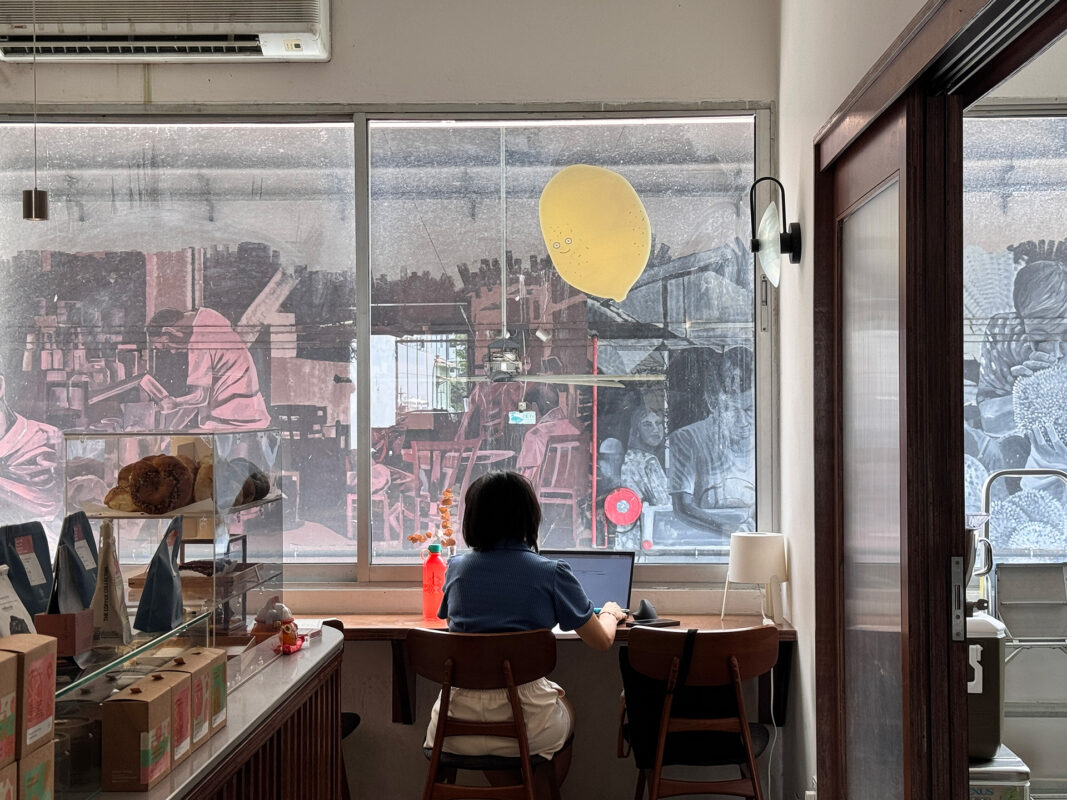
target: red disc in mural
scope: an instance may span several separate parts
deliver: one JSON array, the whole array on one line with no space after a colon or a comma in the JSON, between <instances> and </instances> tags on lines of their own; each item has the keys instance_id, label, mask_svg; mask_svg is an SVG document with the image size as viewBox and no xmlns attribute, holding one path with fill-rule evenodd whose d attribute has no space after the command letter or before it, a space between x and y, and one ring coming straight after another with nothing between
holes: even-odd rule
<instances>
[{"instance_id":1,"label":"red disc in mural","mask_svg":"<svg viewBox=\"0 0 1067 800\"><path fill-rule=\"evenodd\" d=\"M635 522L641 516L642 504L640 498L632 489L621 487L610 492L605 499L605 514L610 521L618 526L629 525Z\"/></svg>"}]
</instances>

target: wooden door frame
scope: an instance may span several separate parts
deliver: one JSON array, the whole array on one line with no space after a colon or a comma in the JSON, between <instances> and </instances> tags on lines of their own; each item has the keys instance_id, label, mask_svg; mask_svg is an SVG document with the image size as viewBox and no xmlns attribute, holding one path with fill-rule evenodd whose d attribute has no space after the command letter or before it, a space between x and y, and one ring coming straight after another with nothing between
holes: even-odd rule
<instances>
[{"instance_id":1,"label":"wooden door frame","mask_svg":"<svg viewBox=\"0 0 1067 800\"><path fill-rule=\"evenodd\" d=\"M835 260L837 225L834 215L834 165L850 146L878 134L878 122L898 107L904 109L906 141L904 279L901 298L905 322L901 353L903 470L902 552L911 555L903 580L902 626L910 633L902 653L904 674L913 713L906 735L905 769L913 797L964 798L967 794L966 652L963 642L952 642L950 618L950 558L964 555L963 500L962 116L964 108L1052 43L1067 27L1067 4L1040 0L930 1L820 131L815 140L814 289L814 444L816 600L817 774L820 798L846 798L843 663L843 539L841 283Z\"/></svg>"}]
</instances>

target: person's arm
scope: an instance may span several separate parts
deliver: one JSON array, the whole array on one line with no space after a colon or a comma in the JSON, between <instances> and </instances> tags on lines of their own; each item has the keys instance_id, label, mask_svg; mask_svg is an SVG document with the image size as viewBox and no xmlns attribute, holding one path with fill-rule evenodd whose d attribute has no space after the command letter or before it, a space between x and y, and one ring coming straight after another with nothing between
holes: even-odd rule
<instances>
[{"instance_id":1,"label":"person's arm","mask_svg":"<svg viewBox=\"0 0 1067 800\"><path fill-rule=\"evenodd\" d=\"M209 397L209 387L205 386L196 386L190 394L175 397L169 396L162 398L159 402L160 409L167 414L180 408L195 407L200 407L206 405Z\"/></svg>"},{"instance_id":2,"label":"person's arm","mask_svg":"<svg viewBox=\"0 0 1067 800\"><path fill-rule=\"evenodd\" d=\"M609 650L613 643L618 623L627 617L617 603L608 601L598 614L595 614L585 623L575 630L583 642L595 650L603 652Z\"/></svg>"},{"instance_id":3,"label":"person's arm","mask_svg":"<svg viewBox=\"0 0 1067 800\"><path fill-rule=\"evenodd\" d=\"M692 494L685 492L675 492L673 496L674 500L674 510L678 515L707 529L720 534L726 533L725 525L713 514L716 509L706 509L697 505Z\"/></svg>"}]
</instances>

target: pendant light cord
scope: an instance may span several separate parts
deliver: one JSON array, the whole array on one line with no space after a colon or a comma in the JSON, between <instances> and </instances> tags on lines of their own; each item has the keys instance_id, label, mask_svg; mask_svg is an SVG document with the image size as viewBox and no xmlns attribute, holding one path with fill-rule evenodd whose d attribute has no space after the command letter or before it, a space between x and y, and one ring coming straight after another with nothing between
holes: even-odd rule
<instances>
[{"instance_id":1,"label":"pendant light cord","mask_svg":"<svg viewBox=\"0 0 1067 800\"><path fill-rule=\"evenodd\" d=\"M32 64L31 68L33 81L33 157L34 191L38 187L37 175L37 103L36 42L36 0L32 0Z\"/></svg>"}]
</instances>

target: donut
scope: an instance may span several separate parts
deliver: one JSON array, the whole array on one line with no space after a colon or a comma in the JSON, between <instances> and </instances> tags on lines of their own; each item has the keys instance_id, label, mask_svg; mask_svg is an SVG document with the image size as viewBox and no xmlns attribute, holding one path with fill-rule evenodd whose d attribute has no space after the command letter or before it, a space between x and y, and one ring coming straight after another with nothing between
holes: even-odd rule
<instances>
[{"instance_id":1,"label":"donut","mask_svg":"<svg viewBox=\"0 0 1067 800\"><path fill-rule=\"evenodd\" d=\"M126 512L134 512L139 510L132 500L128 486L124 486L120 485L110 489L104 499L105 505L115 510Z\"/></svg>"},{"instance_id":2,"label":"donut","mask_svg":"<svg viewBox=\"0 0 1067 800\"><path fill-rule=\"evenodd\" d=\"M188 467L177 458L169 456L158 456L144 459L135 464L130 476L129 490L132 500L139 510L151 514L162 514L188 504L193 497L193 477Z\"/></svg>"}]
</instances>

